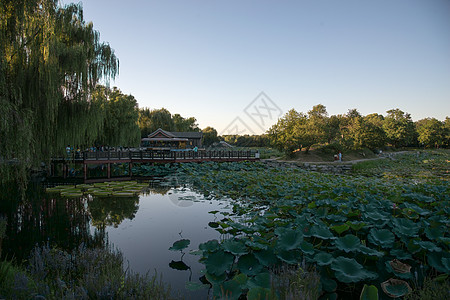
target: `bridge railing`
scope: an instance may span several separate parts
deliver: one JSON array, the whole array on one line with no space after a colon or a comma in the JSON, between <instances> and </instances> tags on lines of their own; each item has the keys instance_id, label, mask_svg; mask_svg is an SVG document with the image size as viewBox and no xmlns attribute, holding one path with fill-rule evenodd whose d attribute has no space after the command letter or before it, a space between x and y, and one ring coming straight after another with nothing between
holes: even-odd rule
<instances>
[{"instance_id":1,"label":"bridge railing","mask_svg":"<svg viewBox=\"0 0 450 300\"><path fill-rule=\"evenodd\" d=\"M185 151L157 150L152 150L132 151L129 150L125 151L84 152L66 157L67 160L124 160L128 159L133 160L179 160L206 159L204 160L213 159L252 159L259 158L259 152L252 150L211 150Z\"/></svg>"}]
</instances>

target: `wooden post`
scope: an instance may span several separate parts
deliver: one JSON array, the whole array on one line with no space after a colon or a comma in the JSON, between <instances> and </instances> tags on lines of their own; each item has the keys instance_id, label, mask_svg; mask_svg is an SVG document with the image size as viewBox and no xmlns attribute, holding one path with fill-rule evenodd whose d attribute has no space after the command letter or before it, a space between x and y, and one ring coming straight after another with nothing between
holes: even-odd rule
<instances>
[{"instance_id":1,"label":"wooden post","mask_svg":"<svg viewBox=\"0 0 450 300\"><path fill-rule=\"evenodd\" d=\"M84 174L84 179L86 182L87 178L87 164L85 163L83 164Z\"/></svg>"},{"instance_id":2,"label":"wooden post","mask_svg":"<svg viewBox=\"0 0 450 300\"><path fill-rule=\"evenodd\" d=\"M111 164L109 163L107 163L107 177L108 179L111 178Z\"/></svg>"},{"instance_id":3,"label":"wooden post","mask_svg":"<svg viewBox=\"0 0 450 300\"><path fill-rule=\"evenodd\" d=\"M132 167L133 165L131 161L129 163L129 177L132 177L133 175L132 171Z\"/></svg>"}]
</instances>

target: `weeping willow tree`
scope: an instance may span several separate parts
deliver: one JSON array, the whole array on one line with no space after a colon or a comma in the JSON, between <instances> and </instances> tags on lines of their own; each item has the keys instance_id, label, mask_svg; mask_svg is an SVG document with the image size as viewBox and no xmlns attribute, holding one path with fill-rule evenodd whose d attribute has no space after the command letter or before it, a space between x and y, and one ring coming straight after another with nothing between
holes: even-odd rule
<instances>
[{"instance_id":1,"label":"weeping willow tree","mask_svg":"<svg viewBox=\"0 0 450 300\"><path fill-rule=\"evenodd\" d=\"M47 159L62 150L66 144L82 144L96 139L104 123L104 113L98 103L92 103L92 92L100 80L107 81L117 75L119 64L112 48L106 43L100 42L100 34L93 29L92 23L86 23L83 18L83 11L81 5L72 4L59 8L57 0L1 0L0 5L0 167L1 181L11 175L11 169L22 174L26 167Z\"/></svg>"}]
</instances>

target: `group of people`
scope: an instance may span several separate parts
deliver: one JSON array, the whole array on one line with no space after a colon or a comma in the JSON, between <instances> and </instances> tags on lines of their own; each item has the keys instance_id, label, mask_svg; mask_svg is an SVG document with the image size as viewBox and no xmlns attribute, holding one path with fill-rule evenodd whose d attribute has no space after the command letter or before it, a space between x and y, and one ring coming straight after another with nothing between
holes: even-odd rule
<instances>
[{"instance_id":1,"label":"group of people","mask_svg":"<svg viewBox=\"0 0 450 300\"><path fill-rule=\"evenodd\" d=\"M127 151L128 149L121 146L116 148L112 147L104 146L92 146L85 149L85 152L96 152L117 151ZM81 148L77 145L76 148L71 147L69 143L66 148L66 154L68 159L73 158L77 159L82 157L81 156Z\"/></svg>"}]
</instances>

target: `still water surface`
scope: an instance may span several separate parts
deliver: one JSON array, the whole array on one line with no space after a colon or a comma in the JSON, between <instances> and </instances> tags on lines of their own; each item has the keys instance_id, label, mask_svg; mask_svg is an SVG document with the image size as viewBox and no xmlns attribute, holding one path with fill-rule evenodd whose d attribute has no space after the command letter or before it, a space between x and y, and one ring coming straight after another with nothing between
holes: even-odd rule
<instances>
[{"instance_id":1,"label":"still water surface","mask_svg":"<svg viewBox=\"0 0 450 300\"><path fill-rule=\"evenodd\" d=\"M197 250L199 244L212 239L221 239L220 233L209 227L207 223L224 218L220 213L213 214L208 212L216 210L222 212L231 210L229 201L209 199L195 192L187 185L161 183L157 180L149 183L149 188L138 196L119 198L102 198L90 196L84 196L80 198L64 198L43 192L42 187L29 192L28 201L19 201L17 195L3 187L5 193L0 198L0 212L8 217L7 237L3 245L9 257L26 258L32 248L37 244L47 243L70 251L82 242L93 245L102 244L106 238L111 246L118 249L123 253L126 267L137 273L153 275L155 271L162 276L164 282L170 284L173 294L181 294L187 299L207 299L208 290L192 292L185 290L186 281L199 282L204 265L198 262L199 256L189 254L193 250ZM190 239L190 246L182 251L168 251L174 242L181 239ZM190 269L181 271L173 269L168 265L173 261L183 261Z\"/></svg>"}]
</instances>

